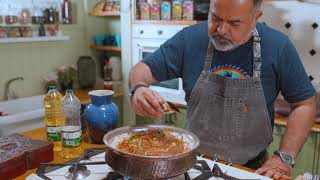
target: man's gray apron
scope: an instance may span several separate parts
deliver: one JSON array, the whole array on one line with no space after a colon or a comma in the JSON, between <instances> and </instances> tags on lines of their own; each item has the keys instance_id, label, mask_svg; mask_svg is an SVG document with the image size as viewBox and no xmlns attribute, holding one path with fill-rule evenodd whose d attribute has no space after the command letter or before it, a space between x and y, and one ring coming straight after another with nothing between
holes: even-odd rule
<instances>
[{"instance_id":1,"label":"man's gray apron","mask_svg":"<svg viewBox=\"0 0 320 180\"><path fill-rule=\"evenodd\" d=\"M187 128L198 136L201 142L199 151L204 154L212 156L217 155L219 159L230 160L234 163L244 164L250 160L258 156L272 141L272 131L263 91L260 77L261 73L261 67L262 61L260 43L261 39L256 29L254 31L253 51L254 55L253 66L253 77L240 79L220 76L210 72L213 55L214 47L210 40L209 44L203 70L194 87L191 93L187 108Z\"/></svg>"}]
</instances>

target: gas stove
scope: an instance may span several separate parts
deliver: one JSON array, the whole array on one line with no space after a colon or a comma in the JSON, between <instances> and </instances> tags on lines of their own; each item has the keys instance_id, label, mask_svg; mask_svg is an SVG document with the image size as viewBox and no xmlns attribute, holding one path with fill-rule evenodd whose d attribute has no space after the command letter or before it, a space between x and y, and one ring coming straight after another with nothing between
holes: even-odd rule
<instances>
[{"instance_id":1,"label":"gas stove","mask_svg":"<svg viewBox=\"0 0 320 180\"><path fill-rule=\"evenodd\" d=\"M133 180L130 178L124 177L112 170L112 168L106 164L105 159L105 149L86 149L82 156L78 158L65 163L44 163L39 166L36 174L29 175L26 179L29 180L69 180L73 179L76 180L80 179L93 180ZM250 180L270 180L272 179L262 176L227 165L208 159L198 156L196 165L186 173L170 179L173 180L216 180L220 179L235 180L243 179Z\"/></svg>"}]
</instances>

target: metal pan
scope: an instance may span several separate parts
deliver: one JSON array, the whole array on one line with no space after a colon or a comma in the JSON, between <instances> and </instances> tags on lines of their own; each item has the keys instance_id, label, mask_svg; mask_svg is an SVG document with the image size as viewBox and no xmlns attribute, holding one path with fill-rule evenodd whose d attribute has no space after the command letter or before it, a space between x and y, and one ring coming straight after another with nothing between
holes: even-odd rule
<instances>
[{"instance_id":1,"label":"metal pan","mask_svg":"<svg viewBox=\"0 0 320 180\"><path fill-rule=\"evenodd\" d=\"M109 132L105 135L103 140L107 147L105 159L109 166L122 175L135 179L162 179L169 178L177 176L186 172L193 167L196 163L196 149L200 146L200 141L198 137L192 133L186 130L174 127L162 125L149 125L147 126L131 126L119 128ZM116 148L119 143L123 140L131 136L132 133L136 133L148 130L164 130L168 131L175 136L183 136L183 139L187 146L189 150L184 153L172 156L142 156L129 153L121 151Z\"/></svg>"}]
</instances>

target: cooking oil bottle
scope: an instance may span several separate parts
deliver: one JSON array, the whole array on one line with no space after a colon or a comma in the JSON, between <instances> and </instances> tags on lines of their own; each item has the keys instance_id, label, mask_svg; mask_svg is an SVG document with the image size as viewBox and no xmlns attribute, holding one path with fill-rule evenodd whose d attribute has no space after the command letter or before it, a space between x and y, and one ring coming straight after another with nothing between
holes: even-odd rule
<instances>
[{"instance_id":1,"label":"cooking oil bottle","mask_svg":"<svg viewBox=\"0 0 320 180\"><path fill-rule=\"evenodd\" d=\"M80 118L81 104L78 98L74 95L72 90L67 90L65 95L63 99L63 106L65 117L65 122L61 132L62 134L62 156L65 158L75 158L81 155L82 151L81 145L82 143L82 139L81 120Z\"/></svg>"},{"instance_id":2,"label":"cooking oil bottle","mask_svg":"<svg viewBox=\"0 0 320 180\"><path fill-rule=\"evenodd\" d=\"M45 114L45 122L47 129L47 137L48 141L52 141L54 145L54 151L61 151L61 129L64 124L65 119L62 107L62 100L63 96L58 92L55 86L50 86L47 94L44 98Z\"/></svg>"}]
</instances>

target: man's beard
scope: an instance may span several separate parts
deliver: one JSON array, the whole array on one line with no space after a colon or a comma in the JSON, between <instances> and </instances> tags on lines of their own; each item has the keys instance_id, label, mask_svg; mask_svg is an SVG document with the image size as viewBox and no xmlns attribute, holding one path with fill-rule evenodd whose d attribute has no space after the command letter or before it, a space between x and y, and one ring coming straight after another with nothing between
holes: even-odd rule
<instances>
[{"instance_id":1,"label":"man's beard","mask_svg":"<svg viewBox=\"0 0 320 180\"><path fill-rule=\"evenodd\" d=\"M248 41L248 37L249 38L249 40L252 35L253 29L248 35L246 39L243 40L243 41L236 44L230 40L224 37L218 36L213 36L209 34L209 37L214 46L216 50L221 51L228 51L233 50L240 46L244 44Z\"/></svg>"},{"instance_id":2,"label":"man's beard","mask_svg":"<svg viewBox=\"0 0 320 180\"><path fill-rule=\"evenodd\" d=\"M235 49L237 46L231 41L225 38L220 38L219 37L217 38L214 37L210 35L211 36L209 36L212 43L216 50L223 51L229 51ZM220 39L218 41L218 38L219 38Z\"/></svg>"}]
</instances>

